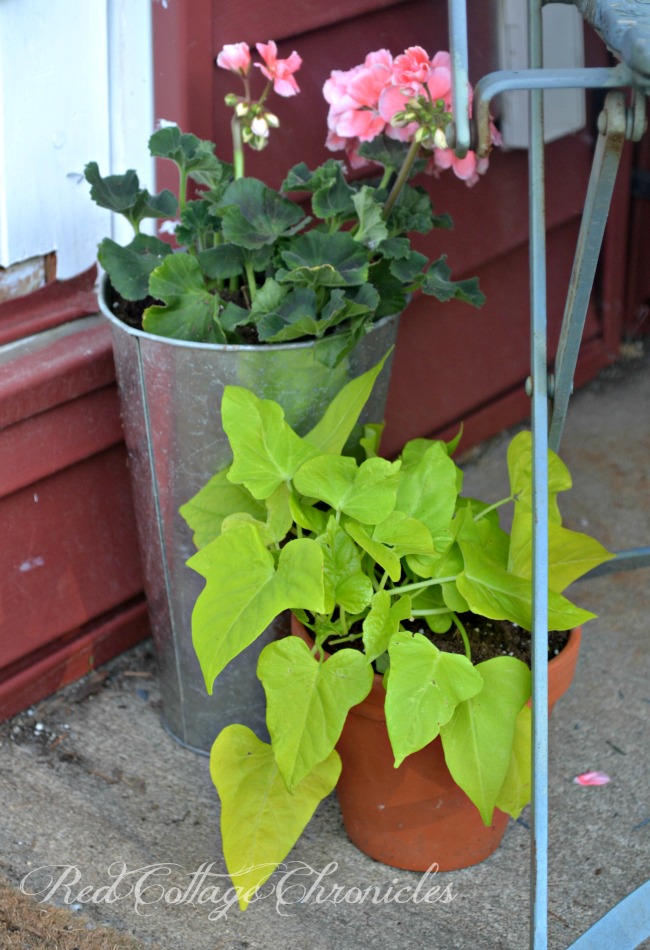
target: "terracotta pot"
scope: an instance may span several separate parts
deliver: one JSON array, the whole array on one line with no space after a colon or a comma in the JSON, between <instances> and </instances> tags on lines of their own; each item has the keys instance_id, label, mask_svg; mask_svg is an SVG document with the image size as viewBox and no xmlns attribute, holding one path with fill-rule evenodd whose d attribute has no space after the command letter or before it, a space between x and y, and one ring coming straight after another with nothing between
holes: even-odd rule
<instances>
[{"instance_id":1,"label":"terracotta pot","mask_svg":"<svg viewBox=\"0 0 650 950\"><path fill-rule=\"evenodd\" d=\"M336 789L347 835L360 850L384 864L408 870L425 871L435 864L440 871L454 870L478 863L495 851L503 836L508 820L506 813L495 810L492 825L485 827L475 806L453 780L446 766L439 737L423 749L411 755L395 770L384 714L384 692L381 676L375 675L371 694L350 711L337 747L344 767ZM569 688L577 662L581 633L577 628L571 634L566 648L549 663L549 710ZM292 632L313 643L300 623L292 617Z\"/></svg>"}]
</instances>

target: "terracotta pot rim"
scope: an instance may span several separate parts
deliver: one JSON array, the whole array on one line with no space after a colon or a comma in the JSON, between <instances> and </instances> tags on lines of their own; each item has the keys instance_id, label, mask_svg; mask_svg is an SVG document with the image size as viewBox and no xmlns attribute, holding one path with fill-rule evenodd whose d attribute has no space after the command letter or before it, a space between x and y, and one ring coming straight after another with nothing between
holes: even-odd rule
<instances>
[{"instance_id":1,"label":"terracotta pot rim","mask_svg":"<svg viewBox=\"0 0 650 950\"><path fill-rule=\"evenodd\" d=\"M549 660L548 666L549 674L549 709L568 690L574 672L581 641L582 626L570 629L568 641L561 652ZM367 697L354 708L358 712L367 715L371 718L384 718L384 705L385 693L381 674L374 673L371 691ZM298 618L291 614L291 632L313 645L313 638ZM331 655L324 651L326 658Z\"/></svg>"}]
</instances>

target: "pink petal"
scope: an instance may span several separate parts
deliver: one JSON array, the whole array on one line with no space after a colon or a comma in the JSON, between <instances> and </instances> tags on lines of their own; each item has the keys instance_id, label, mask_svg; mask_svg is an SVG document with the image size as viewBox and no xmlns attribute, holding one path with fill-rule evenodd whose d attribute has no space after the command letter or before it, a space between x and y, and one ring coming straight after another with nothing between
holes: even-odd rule
<instances>
[{"instance_id":1,"label":"pink petal","mask_svg":"<svg viewBox=\"0 0 650 950\"><path fill-rule=\"evenodd\" d=\"M574 783L584 786L600 786L609 783L611 779L606 773L599 771L588 771L574 778Z\"/></svg>"},{"instance_id":2,"label":"pink petal","mask_svg":"<svg viewBox=\"0 0 650 950\"><path fill-rule=\"evenodd\" d=\"M250 69L251 60L249 47L245 42L233 44L226 44L219 53L216 60L218 66L236 73L246 76Z\"/></svg>"}]
</instances>

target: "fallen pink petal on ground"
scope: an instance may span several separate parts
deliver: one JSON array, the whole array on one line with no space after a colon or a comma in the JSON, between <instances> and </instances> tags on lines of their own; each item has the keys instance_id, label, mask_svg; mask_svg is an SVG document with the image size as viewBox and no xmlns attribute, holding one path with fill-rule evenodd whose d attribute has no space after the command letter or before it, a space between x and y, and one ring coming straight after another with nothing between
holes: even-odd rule
<instances>
[{"instance_id":1,"label":"fallen pink petal on ground","mask_svg":"<svg viewBox=\"0 0 650 950\"><path fill-rule=\"evenodd\" d=\"M599 771L588 771L574 778L574 783L584 786L600 786L609 783L611 779L606 773Z\"/></svg>"}]
</instances>

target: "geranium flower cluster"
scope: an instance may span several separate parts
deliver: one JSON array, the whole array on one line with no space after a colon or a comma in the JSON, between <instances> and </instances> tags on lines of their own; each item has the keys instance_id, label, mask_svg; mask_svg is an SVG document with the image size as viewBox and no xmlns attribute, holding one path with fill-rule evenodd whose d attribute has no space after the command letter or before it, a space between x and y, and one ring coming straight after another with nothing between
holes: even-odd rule
<instances>
[{"instance_id":1,"label":"geranium flower cluster","mask_svg":"<svg viewBox=\"0 0 650 950\"><path fill-rule=\"evenodd\" d=\"M253 63L249 46L245 43L226 44L216 58L217 65L240 76L244 84L244 96L229 94L226 98L226 103L234 109L244 142L256 150L261 150L266 146L270 129L278 126L278 118L266 109L265 101L271 89L280 96L287 97L295 95L300 91L294 75L302 64L302 59L295 50L287 59L278 59L276 42L270 41L266 44L256 43L256 49L262 59L262 63ZM252 65L258 68L268 82L261 96L257 99L251 98L250 79Z\"/></svg>"},{"instance_id":2,"label":"geranium flower cluster","mask_svg":"<svg viewBox=\"0 0 650 950\"><path fill-rule=\"evenodd\" d=\"M439 51L431 58L423 48L414 45L395 57L385 48L368 54L363 63L345 71L334 70L324 85L323 93L329 105L327 147L332 151L345 150L352 168L362 168L370 163L359 155L359 146L383 134L399 141L417 144L431 153L426 171L433 174L451 167L456 175L471 186L487 168L488 160L471 152L459 159L447 145L444 129L451 120L451 70L450 53ZM500 139L497 130L492 126L492 142L497 145ZM470 104L473 90L469 87Z\"/></svg>"}]
</instances>

